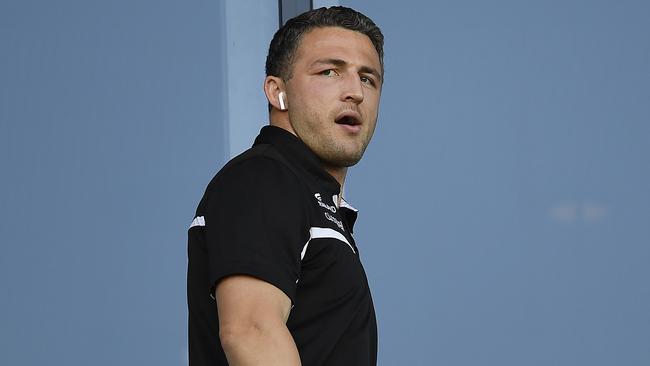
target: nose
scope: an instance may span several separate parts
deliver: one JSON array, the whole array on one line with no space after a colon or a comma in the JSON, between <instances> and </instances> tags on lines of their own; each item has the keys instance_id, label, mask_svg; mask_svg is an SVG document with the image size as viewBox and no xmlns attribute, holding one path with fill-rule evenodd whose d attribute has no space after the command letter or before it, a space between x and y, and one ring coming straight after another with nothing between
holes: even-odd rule
<instances>
[{"instance_id":1,"label":"nose","mask_svg":"<svg viewBox=\"0 0 650 366\"><path fill-rule=\"evenodd\" d=\"M360 79L358 75L354 74L350 74L345 77L343 83L342 100L346 102L353 102L357 104L361 103L364 98L363 87Z\"/></svg>"}]
</instances>

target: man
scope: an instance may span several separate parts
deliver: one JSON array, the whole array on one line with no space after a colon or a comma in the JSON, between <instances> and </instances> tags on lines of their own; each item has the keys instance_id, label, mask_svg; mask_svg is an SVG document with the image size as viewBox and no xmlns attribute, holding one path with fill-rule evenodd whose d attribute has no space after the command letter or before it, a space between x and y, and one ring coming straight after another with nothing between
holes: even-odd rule
<instances>
[{"instance_id":1,"label":"man","mask_svg":"<svg viewBox=\"0 0 650 366\"><path fill-rule=\"evenodd\" d=\"M269 103L270 125L262 129L252 148L230 161L211 181L198 207L189 232L188 296L190 365L355 365L376 365L377 337L375 314L369 287L352 232L357 213L341 196L348 168L360 160L374 132L383 80L383 36L379 28L367 17L349 8L332 7L312 10L288 21L273 37L267 58L264 90Z\"/></svg>"}]
</instances>

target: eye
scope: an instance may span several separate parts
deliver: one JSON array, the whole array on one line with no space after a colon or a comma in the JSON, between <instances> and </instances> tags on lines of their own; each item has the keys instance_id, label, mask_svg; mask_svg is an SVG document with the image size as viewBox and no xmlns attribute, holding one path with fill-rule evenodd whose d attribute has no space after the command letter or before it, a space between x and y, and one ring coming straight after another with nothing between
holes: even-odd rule
<instances>
[{"instance_id":1,"label":"eye","mask_svg":"<svg viewBox=\"0 0 650 366\"><path fill-rule=\"evenodd\" d=\"M331 69L322 70L320 74L324 76L335 76L336 74L335 70Z\"/></svg>"},{"instance_id":2,"label":"eye","mask_svg":"<svg viewBox=\"0 0 650 366\"><path fill-rule=\"evenodd\" d=\"M365 76L361 76L360 79L362 83L367 84L374 86L375 84L374 80L372 78Z\"/></svg>"}]
</instances>

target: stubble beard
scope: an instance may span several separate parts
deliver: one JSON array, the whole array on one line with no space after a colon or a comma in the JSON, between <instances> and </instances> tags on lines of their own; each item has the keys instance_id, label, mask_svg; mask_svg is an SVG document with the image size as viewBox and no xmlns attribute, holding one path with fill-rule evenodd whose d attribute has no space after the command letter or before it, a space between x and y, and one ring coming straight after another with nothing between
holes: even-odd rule
<instances>
[{"instance_id":1,"label":"stubble beard","mask_svg":"<svg viewBox=\"0 0 650 366\"><path fill-rule=\"evenodd\" d=\"M374 131L374 127L369 130L363 129L359 133L360 135L353 138L354 143L337 138L336 129L340 127L332 121L318 124L321 130L315 130L314 126L310 126L300 123L291 123L293 128L297 135L320 159L326 166L337 168L344 168L356 165L361 159L369 143ZM327 125L331 123L334 125Z\"/></svg>"},{"instance_id":2,"label":"stubble beard","mask_svg":"<svg viewBox=\"0 0 650 366\"><path fill-rule=\"evenodd\" d=\"M361 159L367 146L367 140L364 136L360 146L358 145L351 149L350 147L336 140L336 137L331 137L321 142L317 148L313 149L325 165L333 167L350 167L356 165Z\"/></svg>"}]
</instances>

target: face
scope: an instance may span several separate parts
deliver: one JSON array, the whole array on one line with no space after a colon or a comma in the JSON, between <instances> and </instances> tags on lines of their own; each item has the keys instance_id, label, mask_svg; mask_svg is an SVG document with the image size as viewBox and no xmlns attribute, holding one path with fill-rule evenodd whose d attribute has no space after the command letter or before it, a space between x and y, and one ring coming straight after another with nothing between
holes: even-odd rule
<instances>
[{"instance_id":1,"label":"face","mask_svg":"<svg viewBox=\"0 0 650 366\"><path fill-rule=\"evenodd\" d=\"M312 151L318 155L325 165L332 167L348 167L357 163L361 158L373 134L377 120L382 81L381 68L379 57L370 39L361 33L337 27L315 28L303 36L298 47L292 67L291 78L285 82L285 86L289 105L288 112L292 132L300 138Z\"/></svg>"}]
</instances>

